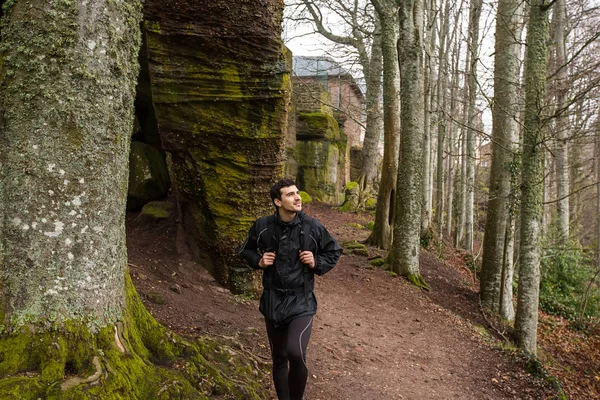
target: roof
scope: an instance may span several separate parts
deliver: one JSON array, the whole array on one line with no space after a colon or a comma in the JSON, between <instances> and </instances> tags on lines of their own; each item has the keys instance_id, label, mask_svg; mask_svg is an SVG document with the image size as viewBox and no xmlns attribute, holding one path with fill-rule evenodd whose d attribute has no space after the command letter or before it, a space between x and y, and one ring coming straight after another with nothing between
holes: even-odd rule
<instances>
[{"instance_id":1,"label":"roof","mask_svg":"<svg viewBox=\"0 0 600 400\"><path fill-rule=\"evenodd\" d=\"M321 78L332 77L342 77L347 79L357 96L362 100L364 97L364 91L354 78L349 71L344 68L338 63L329 57L323 56L293 56L293 64L292 68L295 77L317 77Z\"/></svg>"}]
</instances>

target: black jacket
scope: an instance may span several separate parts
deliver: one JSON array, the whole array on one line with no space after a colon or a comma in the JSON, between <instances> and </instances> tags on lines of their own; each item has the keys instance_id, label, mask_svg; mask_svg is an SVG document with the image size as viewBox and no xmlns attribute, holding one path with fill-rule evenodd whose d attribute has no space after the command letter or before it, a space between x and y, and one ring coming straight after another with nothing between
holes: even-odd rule
<instances>
[{"instance_id":1,"label":"black jacket","mask_svg":"<svg viewBox=\"0 0 600 400\"><path fill-rule=\"evenodd\" d=\"M258 264L264 252L274 251L276 255L274 264L264 269L263 278L263 292L260 302L260 312L268 319L279 325L288 323L293 319L301 316L314 315L317 309L317 302L313 292L314 286L314 274L322 275L333 268L341 255L342 250L338 244L319 221L300 211L292 222L288 223L281 221L277 213L271 216L261 218L254 223L242 248L240 253L252 268L260 269ZM315 268L311 269L299 260L299 250L308 250L314 253L315 259Z\"/></svg>"}]
</instances>

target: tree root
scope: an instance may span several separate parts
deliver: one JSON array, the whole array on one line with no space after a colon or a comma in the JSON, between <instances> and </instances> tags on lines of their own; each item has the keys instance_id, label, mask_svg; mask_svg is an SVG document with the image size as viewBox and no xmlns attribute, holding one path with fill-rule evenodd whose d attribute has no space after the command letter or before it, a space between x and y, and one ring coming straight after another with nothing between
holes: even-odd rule
<instances>
[{"instance_id":1,"label":"tree root","mask_svg":"<svg viewBox=\"0 0 600 400\"><path fill-rule=\"evenodd\" d=\"M61 388L64 392L77 386L98 381L102 375L103 369L98 356L94 356L92 363L97 370L90 376L86 378L74 377L70 378L66 380L61 384Z\"/></svg>"},{"instance_id":2,"label":"tree root","mask_svg":"<svg viewBox=\"0 0 600 400\"><path fill-rule=\"evenodd\" d=\"M416 286L422 289L429 291L431 288L430 286L425 280L421 274L415 274L409 273L409 274L405 276L407 280L414 284Z\"/></svg>"},{"instance_id":3,"label":"tree root","mask_svg":"<svg viewBox=\"0 0 600 400\"><path fill-rule=\"evenodd\" d=\"M240 345L238 350L234 351L229 343L224 344L210 338L203 338L193 341L184 340L156 322L143 306L128 275L126 279L127 305L123 314L123 320L93 333L82 321L72 321L56 327L50 331L29 327L21 332L0 335L0 399L35 400L39 398L68 400L73 399L123 398L132 399L206 399L214 395L224 399L260 399L268 397L261 382L266 375L266 366Z\"/></svg>"}]
</instances>

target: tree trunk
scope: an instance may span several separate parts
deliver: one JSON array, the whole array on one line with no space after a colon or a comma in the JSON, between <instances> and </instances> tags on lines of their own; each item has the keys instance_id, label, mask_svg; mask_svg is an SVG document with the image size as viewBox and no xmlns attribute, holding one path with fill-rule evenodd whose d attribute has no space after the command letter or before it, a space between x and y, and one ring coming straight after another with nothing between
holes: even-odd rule
<instances>
[{"instance_id":1,"label":"tree trunk","mask_svg":"<svg viewBox=\"0 0 600 400\"><path fill-rule=\"evenodd\" d=\"M431 199L432 184L431 180L432 130L431 124L432 116L432 101L434 90L435 74L434 72L435 68L433 55L436 49L437 35L437 18L434 18L435 8L436 7L435 0L429 0L427 6L427 22L429 29L426 41L428 45L428 50L425 54L424 85L424 97L423 150L423 198L421 212L421 221L420 236L426 236L431 227L431 212L432 208Z\"/></svg>"},{"instance_id":2,"label":"tree trunk","mask_svg":"<svg viewBox=\"0 0 600 400\"><path fill-rule=\"evenodd\" d=\"M141 2L133 0L115 2L110 0L40 2L24 0L5 5L0 60L0 398L36 399L41 398L123 398L152 398L165 397L205 398L201 393L214 390L231 391L240 397L259 398L260 388L256 382L241 390L206 361L199 346L187 343L166 331L145 310L128 276L125 240L125 215L128 175L128 154L134 116L133 105L138 68L137 60L140 43ZM175 360L190 367L184 371L169 367ZM226 367L237 372L241 366Z\"/></svg>"},{"instance_id":3,"label":"tree trunk","mask_svg":"<svg viewBox=\"0 0 600 400\"><path fill-rule=\"evenodd\" d=\"M552 41L551 62L552 73L557 73L551 85L554 99L554 106L557 114L555 122L556 141L555 152L556 183L557 193L557 240L559 245L566 245L569 239L570 216L569 211L569 169L568 150L569 128L568 114L566 108L568 91L565 44L566 14L565 0L557 0L553 7L551 26L551 37Z\"/></svg>"},{"instance_id":4,"label":"tree trunk","mask_svg":"<svg viewBox=\"0 0 600 400\"><path fill-rule=\"evenodd\" d=\"M475 151L474 147L475 137L475 119L477 112L476 105L477 91L477 68L479 61L479 27L482 4L482 0L471 0L469 31L469 42L470 64L468 78L469 101L468 110L468 126L466 142L466 186L465 211L465 249L470 252L473 252L474 216L475 165Z\"/></svg>"},{"instance_id":5,"label":"tree trunk","mask_svg":"<svg viewBox=\"0 0 600 400\"><path fill-rule=\"evenodd\" d=\"M450 10L449 1L445 1L445 6L443 18L443 22L440 33L439 62L439 70L438 74L439 78L437 100L438 128L437 151L437 159L435 209L435 224L441 238L443 232L444 210L444 154L446 143L447 121L448 114L447 105L448 67L448 54L450 49L449 30L449 20Z\"/></svg>"},{"instance_id":6,"label":"tree trunk","mask_svg":"<svg viewBox=\"0 0 600 400\"><path fill-rule=\"evenodd\" d=\"M526 95L525 106L523 160L520 253L520 263L518 301L515 324L515 330L519 346L527 352L536 353L540 273L540 253L539 242L542 206L543 159L544 154L541 122L545 96L546 64L548 33L547 8L544 4L544 0L533 0L530 4L529 21L527 31L527 52L525 68L525 91Z\"/></svg>"},{"instance_id":7,"label":"tree trunk","mask_svg":"<svg viewBox=\"0 0 600 400\"><path fill-rule=\"evenodd\" d=\"M449 124L448 145L448 160L447 197L446 233L448 237L452 237L453 229L458 225L453 223L455 214L454 210L456 206L455 198L455 194L457 162L459 152L458 147L458 141L456 137L457 125L454 121ZM460 42L457 37L455 26L454 43L452 77L450 96L450 114L454 120L458 120L457 114L458 103L456 98L459 82L459 67L460 63L459 44Z\"/></svg>"},{"instance_id":8,"label":"tree trunk","mask_svg":"<svg viewBox=\"0 0 600 400\"><path fill-rule=\"evenodd\" d=\"M380 16L382 31L383 76L384 134L384 153L380 186L378 194L374 229L366 243L385 249L390 247L393 237L394 211L394 204L396 193L396 176L398 168L398 155L400 139L399 100L399 83L398 56L396 44L397 38L397 14L381 11Z\"/></svg>"},{"instance_id":9,"label":"tree trunk","mask_svg":"<svg viewBox=\"0 0 600 400\"><path fill-rule=\"evenodd\" d=\"M399 16L399 34L398 49L401 83L401 139L396 198L396 212L394 228L394 240L389 257L392 271L406 277L418 286L427 286L420 273L419 266L420 223L423 181L423 141L424 103L423 70L422 64L423 50L423 4L421 0L410 1L398 0Z\"/></svg>"},{"instance_id":10,"label":"tree trunk","mask_svg":"<svg viewBox=\"0 0 600 400\"><path fill-rule=\"evenodd\" d=\"M482 268L480 280L480 296L483 305L494 312L500 312L501 302L502 273L507 245L504 241L509 230L508 225L513 162L518 138L518 126L514 116L519 114L517 109L520 71L520 42L522 23L522 3L518 0L499 0L496 25L493 119L492 142L492 155L489 192L489 199L483 245Z\"/></svg>"},{"instance_id":11,"label":"tree trunk","mask_svg":"<svg viewBox=\"0 0 600 400\"><path fill-rule=\"evenodd\" d=\"M383 64L381 42L381 33L376 30L376 34L374 38L371 53L369 73L365 76L367 89L366 96L366 126L362 152L363 154L361 171L357 180L362 191L370 191L377 178L378 172L379 145L381 133L382 121L380 95L381 97L382 74Z\"/></svg>"}]
</instances>

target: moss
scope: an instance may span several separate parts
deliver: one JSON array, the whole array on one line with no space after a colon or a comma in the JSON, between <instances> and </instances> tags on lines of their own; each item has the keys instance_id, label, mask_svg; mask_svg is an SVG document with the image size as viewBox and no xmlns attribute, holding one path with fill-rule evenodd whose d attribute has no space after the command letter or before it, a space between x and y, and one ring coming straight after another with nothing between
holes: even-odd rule
<instances>
[{"instance_id":1,"label":"moss","mask_svg":"<svg viewBox=\"0 0 600 400\"><path fill-rule=\"evenodd\" d=\"M127 306L122 323L106 327L93 334L87 327L87 323L71 322L47 332L24 331L12 336L0 336L0 377L0 398L25 400L42 398L51 399L169 399L173 398L206 399L213 395L223 395L227 398L261 399L266 397L259 384L262 371L253 370L243 356L230 347L208 339L201 339L194 342L186 341L166 330L144 308L128 276L126 280Z\"/></svg>"},{"instance_id":2,"label":"moss","mask_svg":"<svg viewBox=\"0 0 600 400\"><path fill-rule=\"evenodd\" d=\"M369 255L368 250L365 245L356 241L346 241L342 243L342 246L344 253L349 254L356 254L360 255L367 256Z\"/></svg>"},{"instance_id":3,"label":"moss","mask_svg":"<svg viewBox=\"0 0 600 400\"><path fill-rule=\"evenodd\" d=\"M349 191L357 190L358 188L358 183L356 182L351 182L353 181L346 183L346 190L351 190Z\"/></svg>"},{"instance_id":4,"label":"moss","mask_svg":"<svg viewBox=\"0 0 600 400\"><path fill-rule=\"evenodd\" d=\"M405 278L416 286L423 289L429 290L430 286L424 279L421 274L415 274L409 273Z\"/></svg>"},{"instance_id":5,"label":"moss","mask_svg":"<svg viewBox=\"0 0 600 400\"><path fill-rule=\"evenodd\" d=\"M377 257L377 258L370 260L369 263L371 265L379 267L383 267L386 263L384 258L380 257Z\"/></svg>"},{"instance_id":6,"label":"moss","mask_svg":"<svg viewBox=\"0 0 600 400\"><path fill-rule=\"evenodd\" d=\"M306 192L304 191L300 191L300 195L302 203L304 204L308 204L312 202L313 200L311 196Z\"/></svg>"},{"instance_id":7,"label":"moss","mask_svg":"<svg viewBox=\"0 0 600 400\"><path fill-rule=\"evenodd\" d=\"M366 226L367 229L371 231L373 231L375 224L375 222L373 221L369 221L367 225Z\"/></svg>"},{"instance_id":8,"label":"moss","mask_svg":"<svg viewBox=\"0 0 600 400\"><path fill-rule=\"evenodd\" d=\"M144 205L138 217L141 222L146 222L169 218L171 214L172 205L167 202L151 202Z\"/></svg>"},{"instance_id":9,"label":"moss","mask_svg":"<svg viewBox=\"0 0 600 400\"><path fill-rule=\"evenodd\" d=\"M376 208L376 205L377 203L375 198L370 198L365 202L365 206L367 210L372 210Z\"/></svg>"}]
</instances>

